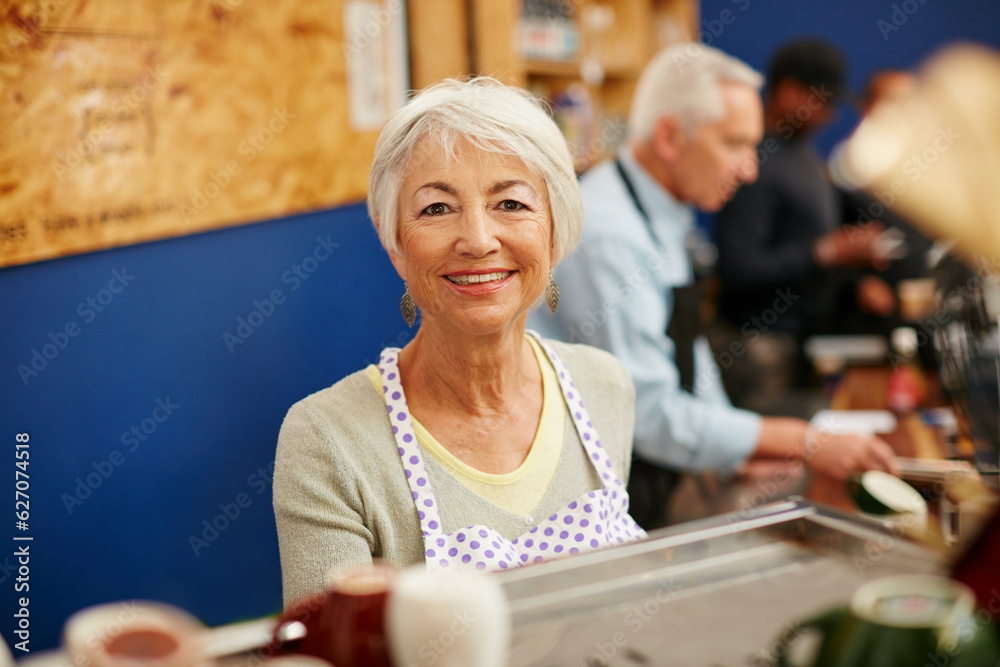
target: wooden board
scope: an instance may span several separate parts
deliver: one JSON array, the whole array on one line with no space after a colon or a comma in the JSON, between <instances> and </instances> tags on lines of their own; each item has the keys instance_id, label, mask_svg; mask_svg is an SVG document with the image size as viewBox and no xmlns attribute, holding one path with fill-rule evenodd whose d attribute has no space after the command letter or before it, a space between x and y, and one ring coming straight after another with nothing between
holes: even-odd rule
<instances>
[{"instance_id":1,"label":"wooden board","mask_svg":"<svg viewBox=\"0 0 1000 667\"><path fill-rule=\"evenodd\" d=\"M413 89L421 89L445 78L467 76L469 72L469 51L468 14L465 0L408 0L407 18L410 35L410 70Z\"/></svg>"},{"instance_id":2,"label":"wooden board","mask_svg":"<svg viewBox=\"0 0 1000 667\"><path fill-rule=\"evenodd\" d=\"M385 0L376 17L345 35L343 0L299 0L293 3L262 3L243 0L13 0L0 9L0 220L0 267L277 217L362 199L378 130L353 131L348 102L348 62L362 48L385 39L405 14L403 0Z\"/></svg>"}]
</instances>

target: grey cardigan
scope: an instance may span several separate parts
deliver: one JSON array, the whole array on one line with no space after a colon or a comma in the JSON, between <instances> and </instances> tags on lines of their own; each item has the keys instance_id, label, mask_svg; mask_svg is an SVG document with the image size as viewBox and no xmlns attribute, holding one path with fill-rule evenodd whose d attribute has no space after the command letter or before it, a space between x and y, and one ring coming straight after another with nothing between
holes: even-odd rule
<instances>
[{"instance_id":1,"label":"grey cardigan","mask_svg":"<svg viewBox=\"0 0 1000 667\"><path fill-rule=\"evenodd\" d=\"M362 370L294 404L286 415L278 438L273 489L273 502L279 541L285 606L324 587L326 573L332 568L379 559L390 566L401 567L424 561L424 545L419 520L403 470L383 400ZM423 456L429 480L438 502L443 531L447 534L474 524L488 525L512 540L586 492L601 488L601 481L589 461L571 419L567 416L562 450L555 475L541 502L528 517L509 513L467 489L430 456ZM634 423L634 386L625 368L614 356L595 348L549 341L568 368L618 475L627 483Z\"/></svg>"}]
</instances>

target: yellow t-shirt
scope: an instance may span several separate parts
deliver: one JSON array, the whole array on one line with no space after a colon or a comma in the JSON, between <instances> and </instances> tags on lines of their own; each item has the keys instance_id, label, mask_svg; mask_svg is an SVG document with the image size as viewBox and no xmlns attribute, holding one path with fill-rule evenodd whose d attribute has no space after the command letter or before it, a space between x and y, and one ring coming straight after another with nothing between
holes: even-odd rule
<instances>
[{"instance_id":1,"label":"yellow t-shirt","mask_svg":"<svg viewBox=\"0 0 1000 667\"><path fill-rule=\"evenodd\" d=\"M567 413L564 401L554 369L541 347L533 337L527 336L541 371L543 391L543 404L540 421L529 453L518 468L508 473L494 474L483 472L463 462L448 451L411 415L414 431L419 445L465 487L506 511L526 516L541 502L555 473L560 458ZM382 393L382 385L378 368L370 364L365 371L376 390Z\"/></svg>"}]
</instances>

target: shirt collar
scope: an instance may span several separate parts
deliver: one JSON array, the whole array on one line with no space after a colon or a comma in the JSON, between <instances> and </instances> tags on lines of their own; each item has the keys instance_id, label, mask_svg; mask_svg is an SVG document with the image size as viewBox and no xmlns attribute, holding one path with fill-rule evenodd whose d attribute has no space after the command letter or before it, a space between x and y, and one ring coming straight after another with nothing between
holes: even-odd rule
<instances>
[{"instance_id":1,"label":"shirt collar","mask_svg":"<svg viewBox=\"0 0 1000 667\"><path fill-rule=\"evenodd\" d=\"M649 215L655 226L661 229L664 224L681 226L679 230L686 233L694 227L694 213L691 207L680 202L648 173L636 160L630 148L626 145L620 148L617 156L630 180L643 207Z\"/></svg>"}]
</instances>

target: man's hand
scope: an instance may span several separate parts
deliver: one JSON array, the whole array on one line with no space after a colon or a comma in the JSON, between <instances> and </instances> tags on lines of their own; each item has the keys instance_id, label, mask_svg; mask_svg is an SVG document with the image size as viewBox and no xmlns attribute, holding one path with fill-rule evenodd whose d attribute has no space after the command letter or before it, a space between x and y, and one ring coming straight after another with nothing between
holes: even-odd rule
<instances>
[{"instance_id":1,"label":"man's hand","mask_svg":"<svg viewBox=\"0 0 1000 667\"><path fill-rule=\"evenodd\" d=\"M856 297L858 304L862 311L882 317L887 317L893 314L896 308L896 298L892 287L877 276L870 275L861 279L857 286Z\"/></svg>"},{"instance_id":2,"label":"man's hand","mask_svg":"<svg viewBox=\"0 0 1000 667\"><path fill-rule=\"evenodd\" d=\"M898 476L900 472L893 451L889 445L879 438L871 435L847 434L836 434L810 428L807 433L802 457L812 471L839 481L844 481L854 473L873 469L882 470Z\"/></svg>"},{"instance_id":3,"label":"man's hand","mask_svg":"<svg viewBox=\"0 0 1000 667\"><path fill-rule=\"evenodd\" d=\"M752 458L756 460L781 459L787 462L801 459L813 472L841 481L845 480L853 473L873 469L883 470L898 476L900 472L893 451L889 445L875 436L854 434L836 434L813 427L803 420L783 417L764 417L761 421L760 431L755 451Z\"/></svg>"},{"instance_id":4,"label":"man's hand","mask_svg":"<svg viewBox=\"0 0 1000 667\"><path fill-rule=\"evenodd\" d=\"M815 242L813 249L817 263L825 267L867 267L886 268L889 259L884 255L878 240L885 228L881 221L873 221L868 223L841 227L825 235Z\"/></svg>"}]
</instances>

